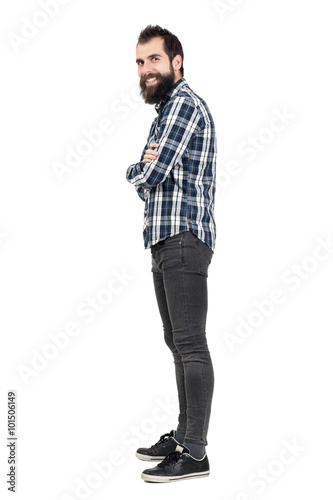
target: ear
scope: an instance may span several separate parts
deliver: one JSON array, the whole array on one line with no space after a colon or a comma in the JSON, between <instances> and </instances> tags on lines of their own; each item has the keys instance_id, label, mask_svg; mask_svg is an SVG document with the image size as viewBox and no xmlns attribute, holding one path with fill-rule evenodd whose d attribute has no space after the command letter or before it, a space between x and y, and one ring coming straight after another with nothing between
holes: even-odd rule
<instances>
[{"instance_id":1,"label":"ear","mask_svg":"<svg viewBox=\"0 0 333 500\"><path fill-rule=\"evenodd\" d=\"M180 70L182 65L182 57L180 55L176 55L173 60L172 63L174 70Z\"/></svg>"}]
</instances>

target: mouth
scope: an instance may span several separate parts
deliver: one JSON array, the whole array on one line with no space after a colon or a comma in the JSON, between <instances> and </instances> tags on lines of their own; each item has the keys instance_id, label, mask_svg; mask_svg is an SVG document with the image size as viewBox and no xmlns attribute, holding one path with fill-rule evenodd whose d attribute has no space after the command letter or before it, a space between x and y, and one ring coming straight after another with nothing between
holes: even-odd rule
<instances>
[{"instance_id":1,"label":"mouth","mask_svg":"<svg viewBox=\"0 0 333 500\"><path fill-rule=\"evenodd\" d=\"M147 86L155 85L157 82L157 77L150 77L152 78L148 78L145 82Z\"/></svg>"}]
</instances>

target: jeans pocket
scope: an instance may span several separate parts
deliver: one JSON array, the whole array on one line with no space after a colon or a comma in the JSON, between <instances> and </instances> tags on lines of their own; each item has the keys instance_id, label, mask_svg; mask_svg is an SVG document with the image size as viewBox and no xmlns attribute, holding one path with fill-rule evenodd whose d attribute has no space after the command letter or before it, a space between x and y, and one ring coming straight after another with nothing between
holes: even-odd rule
<instances>
[{"instance_id":1,"label":"jeans pocket","mask_svg":"<svg viewBox=\"0 0 333 500\"><path fill-rule=\"evenodd\" d=\"M200 265L200 269L202 274L206 277L208 277L208 269L211 262L212 261L213 253L212 249L205 243L199 239L198 240L197 244L199 257Z\"/></svg>"}]
</instances>

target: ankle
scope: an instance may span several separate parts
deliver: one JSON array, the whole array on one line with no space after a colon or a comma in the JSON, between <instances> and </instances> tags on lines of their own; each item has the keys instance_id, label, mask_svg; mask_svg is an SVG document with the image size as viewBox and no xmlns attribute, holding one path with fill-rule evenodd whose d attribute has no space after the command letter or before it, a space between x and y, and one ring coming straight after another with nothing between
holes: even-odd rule
<instances>
[{"instance_id":1,"label":"ankle","mask_svg":"<svg viewBox=\"0 0 333 500\"><path fill-rule=\"evenodd\" d=\"M205 445L192 443L187 443L189 442L184 441L184 446L186 446L189 450L191 456L196 459L200 460L204 457L206 452Z\"/></svg>"},{"instance_id":2,"label":"ankle","mask_svg":"<svg viewBox=\"0 0 333 500\"><path fill-rule=\"evenodd\" d=\"M185 443L184 442L185 436L186 435L182 433L177 430L175 432L174 438L175 436L176 441L180 443L181 444Z\"/></svg>"}]
</instances>

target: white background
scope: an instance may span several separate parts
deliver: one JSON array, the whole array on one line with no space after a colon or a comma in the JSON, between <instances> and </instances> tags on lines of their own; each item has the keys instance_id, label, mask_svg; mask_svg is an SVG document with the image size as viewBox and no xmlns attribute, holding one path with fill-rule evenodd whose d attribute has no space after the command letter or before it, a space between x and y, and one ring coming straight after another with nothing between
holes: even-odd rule
<instances>
[{"instance_id":1,"label":"white background","mask_svg":"<svg viewBox=\"0 0 333 500\"><path fill-rule=\"evenodd\" d=\"M201 1L135 2L73 0L63 3L53 16L40 16L42 1L1 2L1 145L0 222L1 382L0 421L1 497L12 498L7 490L7 391L17 392L17 499L47 499L166 498L177 495L224 500L319 498L332 496L332 300L333 250L324 250L321 241L332 241L332 38L330 2L286 0ZM135 459L136 447L151 445L177 425L176 390L172 357L163 341L162 326L155 299L150 268L150 251L144 250L142 237L143 203L125 177L127 166L138 161L156 111L139 98L134 48L140 31L148 24L159 24L175 33L183 43L185 77L190 86L207 101L215 121L218 137L218 189L216 199L217 244L209 273L209 304L207 334L215 371L215 387L207 450L211 468L210 478L165 485L146 484L140 477L142 470L153 465ZM114 127L71 171L59 177L55 172L55 162L65 164L66 154L106 118ZM242 339L237 332L240 321L258 322ZM250 160L243 147L253 137L260 146ZM18 38L33 19L39 25L24 43ZM277 110L290 118L278 121L281 131L268 131ZM83 316L92 297L100 299L98 312ZM273 290L277 288L284 303L268 306ZM237 174L224 181L231 161L238 162ZM76 337L63 332L71 322L76 324ZM293 455L284 451L286 442L297 447ZM258 302L266 304L266 317L258 311ZM239 340L231 349L226 333ZM51 334L66 343L57 349ZM104 462L104 478L95 471Z\"/></svg>"}]
</instances>

